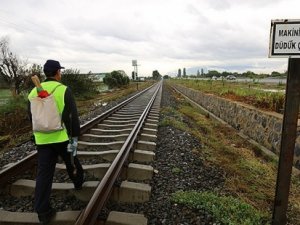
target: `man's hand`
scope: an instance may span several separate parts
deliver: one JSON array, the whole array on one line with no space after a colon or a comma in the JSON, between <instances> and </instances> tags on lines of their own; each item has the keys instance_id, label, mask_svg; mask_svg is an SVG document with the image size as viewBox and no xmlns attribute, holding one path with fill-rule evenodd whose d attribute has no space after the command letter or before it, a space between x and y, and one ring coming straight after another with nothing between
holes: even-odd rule
<instances>
[{"instance_id":1,"label":"man's hand","mask_svg":"<svg viewBox=\"0 0 300 225\"><path fill-rule=\"evenodd\" d=\"M69 142L68 146L67 147L67 151L71 153L72 153L73 156L76 156L77 154L78 138L79 137L72 137Z\"/></svg>"}]
</instances>

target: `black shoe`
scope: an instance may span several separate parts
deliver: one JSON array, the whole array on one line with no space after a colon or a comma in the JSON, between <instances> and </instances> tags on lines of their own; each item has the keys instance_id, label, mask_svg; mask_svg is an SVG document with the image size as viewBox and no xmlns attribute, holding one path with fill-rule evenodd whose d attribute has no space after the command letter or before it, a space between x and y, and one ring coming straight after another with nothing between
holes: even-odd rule
<instances>
[{"instance_id":1,"label":"black shoe","mask_svg":"<svg viewBox=\"0 0 300 225\"><path fill-rule=\"evenodd\" d=\"M41 224L46 225L50 223L51 219L55 216L56 212L56 210L52 208L50 208L49 211L48 211L44 213L38 213L38 217Z\"/></svg>"},{"instance_id":2,"label":"black shoe","mask_svg":"<svg viewBox=\"0 0 300 225\"><path fill-rule=\"evenodd\" d=\"M82 189L82 185L85 181L85 176L83 173L82 177L83 178L79 181L74 182L74 186L75 190L81 190Z\"/></svg>"}]
</instances>

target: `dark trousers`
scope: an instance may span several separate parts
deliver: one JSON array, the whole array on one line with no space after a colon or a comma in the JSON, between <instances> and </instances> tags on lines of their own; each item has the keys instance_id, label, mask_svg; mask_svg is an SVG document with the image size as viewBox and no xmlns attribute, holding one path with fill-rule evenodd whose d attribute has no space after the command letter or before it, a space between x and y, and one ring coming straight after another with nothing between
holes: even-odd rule
<instances>
[{"instance_id":1,"label":"dark trousers","mask_svg":"<svg viewBox=\"0 0 300 225\"><path fill-rule=\"evenodd\" d=\"M74 164L76 168L76 175L73 174L74 170L74 167L71 162L71 153L67 152L68 141L66 142L58 143L42 145L37 145L38 157L38 168L36 181L35 196L35 209L37 213L43 213L47 212L50 208L50 196L52 187L53 177L55 171L55 167L59 156L62 158L66 165L67 171L70 178L74 184L82 183L83 177L83 169L79 161L75 155L74 160Z\"/></svg>"}]
</instances>

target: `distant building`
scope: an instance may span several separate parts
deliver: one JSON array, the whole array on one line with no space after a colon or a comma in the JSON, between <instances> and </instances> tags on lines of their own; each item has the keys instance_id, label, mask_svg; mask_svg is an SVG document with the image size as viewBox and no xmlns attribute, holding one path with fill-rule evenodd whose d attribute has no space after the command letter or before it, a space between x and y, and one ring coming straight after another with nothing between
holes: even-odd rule
<instances>
[{"instance_id":1,"label":"distant building","mask_svg":"<svg viewBox=\"0 0 300 225\"><path fill-rule=\"evenodd\" d=\"M103 82L103 78L107 75L105 74L110 74L108 73L92 73L88 75L92 76L91 77L93 81L98 82Z\"/></svg>"}]
</instances>

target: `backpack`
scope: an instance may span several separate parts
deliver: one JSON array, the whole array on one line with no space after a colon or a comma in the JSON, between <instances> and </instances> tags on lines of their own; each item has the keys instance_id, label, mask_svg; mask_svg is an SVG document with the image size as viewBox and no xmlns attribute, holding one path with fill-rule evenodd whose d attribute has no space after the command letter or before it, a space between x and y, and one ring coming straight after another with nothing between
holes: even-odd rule
<instances>
[{"instance_id":1,"label":"backpack","mask_svg":"<svg viewBox=\"0 0 300 225\"><path fill-rule=\"evenodd\" d=\"M30 106L32 117L32 123L33 131L36 132L49 133L57 131L62 130L64 129L62 121L62 118L60 114L53 94L57 87L61 86L63 84L58 84L54 89L50 94L50 95L44 98L36 97L30 99Z\"/></svg>"}]
</instances>

